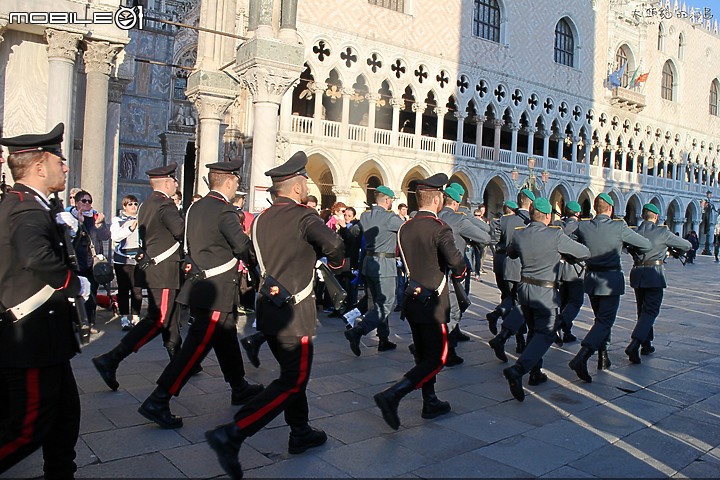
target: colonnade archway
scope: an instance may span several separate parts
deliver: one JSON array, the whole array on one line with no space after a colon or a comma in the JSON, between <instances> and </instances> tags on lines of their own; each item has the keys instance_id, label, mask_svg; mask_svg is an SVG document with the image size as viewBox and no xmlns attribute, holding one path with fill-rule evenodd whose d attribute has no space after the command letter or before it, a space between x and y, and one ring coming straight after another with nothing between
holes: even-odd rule
<instances>
[{"instance_id":1,"label":"colonnade archway","mask_svg":"<svg viewBox=\"0 0 720 480\"><path fill-rule=\"evenodd\" d=\"M627 202L624 219L629 226L636 226L640 224L638 218L640 217L642 210L642 205L637 195L633 194L628 200Z\"/></svg>"}]
</instances>

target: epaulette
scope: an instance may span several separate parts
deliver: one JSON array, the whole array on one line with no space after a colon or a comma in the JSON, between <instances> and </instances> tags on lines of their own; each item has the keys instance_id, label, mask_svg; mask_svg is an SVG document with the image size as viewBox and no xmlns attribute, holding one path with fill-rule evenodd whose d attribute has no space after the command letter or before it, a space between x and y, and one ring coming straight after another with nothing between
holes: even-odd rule
<instances>
[{"instance_id":1,"label":"epaulette","mask_svg":"<svg viewBox=\"0 0 720 480\"><path fill-rule=\"evenodd\" d=\"M516 229L514 230L522 230L526 228L526 226L519 226L514 228Z\"/></svg>"},{"instance_id":2,"label":"epaulette","mask_svg":"<svg viewBox=\"0 0 720 480\"><path fill-rule=\"evenodd\" d=\"M579 220L584 221L589 221L593 219L591 218L582 218Z\"/></svg>"},{"instance_id":3,"label":"epaulette","mask_svg":"<svg viewBox=\"0 0 720 480\"><path fill-rule=\"evenodd\" d=\"M663 228L669 228L668 225L665 224L659 225L656 224L656 227Z\"/></svg>"},{"instance_id":4,"label":"epaulette","mask_svg":"<svg viewBox=\"0 0 720 480\"><path fill-rule=\"evenodd\" d=\"M509 213L507 214L503 214L503 218L505 216L512 216L516 214L512 213Z\"/></svg>"},{"instance_id":5,"label":"epaulette","mask_svg":"<svg viewBox=\"0 0 720 480\"><path fill-rule=\"evenodd\" d=\"M555 225L548 225L549 228L557 229L561 229L561 226Z\"/></svg>"},{"instance_id":6,"label":"epaulette","mask_svg":"<svg viewBox=\"0 0 720 480\"><path fill-rule=\"evenodd\" d=\"M636 230L637 228L637 226L629 226L630 229Z\"/></svg>"},{"instance_id":7,"label":"epaulette","mask_svg":"<svg viewBox=\"0 0 720 480\"><path fill-rule=\"evenodd\" d=\"M624 218L615 218L612 220L617 221L623 221L623 222L625 221Z\"/></svg>"}]
</instances>

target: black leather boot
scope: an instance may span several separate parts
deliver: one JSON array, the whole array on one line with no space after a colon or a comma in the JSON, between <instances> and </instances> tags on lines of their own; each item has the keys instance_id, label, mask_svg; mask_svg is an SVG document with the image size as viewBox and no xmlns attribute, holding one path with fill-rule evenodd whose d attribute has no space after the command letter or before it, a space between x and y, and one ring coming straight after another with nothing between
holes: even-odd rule
<instances>
[{"instance_id":1,"label":"black leather boot","mask_svg":"<svg viewBox=\"0 0 720 480\"><path fill-rule=\"evenodd\" d=\"M92 362L106 384L111 390L116 391L119 387L119 383L116 378L116 372L120 362L130 354L131 350L120 342L114 349L107 353L93 358Z\"/></svg>"},{"instance_id":2,"label":"black leather boot","mask_svg":"<svg viewBox=\"0 0 720 480\"><path fill-rule=\"evenodd\" d=\"M504 346L506 342L512 335L511 331L505 328L502 328L499 334L498 334L492 339L488 342L490 347L493 349L497 358L504 363L508 361L507 357L504 350Z\"/></svg>"},{"instance_id":3,"label":"black leather boot","mask_svg":"<svg viewBox=\"0 0 720 480\"><path fill-rule=\"evenodd\" d=\"M291 432L289 437L288 452L291 454L299 454L304 452L309 449L325 444L327 440L327 436L324 431L310 427L308 424L302 427L291 427Z\"/></svg>"},{"instance_id":4,"label":"black leather boot","mask_svg":"<svg viewBox=\"0 0 720 480\"><path fill-rule=\"evenodd\" d=\"M612 364L609 357L606 346L602 346L598 351L598 355L597 370L608 370Z\"/></svg>"},{"instance_id":5,"label":"black leather boot","mask_svg":"<svg viewBox=\"0 0 720 480\"><path fill-rule=\"evenodd\" d=\"M454 338L456 342L462 342L469 341L470 337L459 329L459 324L456 324L454 328L451 330L450 335Z\"/></svg>"},{"instance_id":6,"label":"black leather boot","mask_svg":"<svg viewBox=\"0 0 720 480\"><path fill-rule=\"evenodd\" d=\"M396 349L398 345L386 338L383 339L380 339L380 340L377 347L379 352L387 351Z\"/></svg>"},{"instance_id":7,"label":"black leather boot","mask_svg":"<svg viewBox=\"0 0 720 480\"><path fill-rule=\"evenodd\" d=\"M449 402L438 399L435 393L434 384L425 384L422 386L423 404L421 417L425 419L432 419L450 412L451 408Z\"/></svg>"},{"instance_id":8,"label":"black leather boot","mask_svg":"<svg viewBox=\"0 0 720 480\"><path fill-rule=\"evenodd\" d=\"M209 445L215 452L218 458L220 464L227 474L234 480L238 480L243 478L243 474L242 467L238 459L239 450L245 437L234 423L220 426L205 432L205 437Z\"/></svg>"},{"instance_id":9,"label":"black leather boot","mask_svg":"<svg viewBox=\"0 0 720 480\"><path fill-rule=\"evenodd\" d=\"M646 340L646 341L642 343L641 352L642 355L647 355L651 354L655 352L655 348L649 340Z\"/></svg>"},{"instance_id":10,"label":"black leather boot","mask_svg":"<svg viewBox=\"0 0 720 480\"><path fill-rule=\"evenodd\" d=\"M587 362L594 352L590 347L582 346L578 353L568 364L571 369L576 372L577 376L582 380L588 383L592 383L592 378L589 373L587 367Z\"/></svg>"},{"instance_id":11,"label":"black leather boot","mask_svg":"<svg viewBox=\"0 0 720 480\"><path fill-rule=\"evenodd\" d=\"M363 330L360 324L356 324L354 327L344 332L345 337L349 341L351 350L357 357L361 355L360 345L360 341L363 335Z\"/></svg>"},{"instance_id":12,"label":"black leather boot","mask_svg":"<svg viewBox=\"0 0 720 480\"><path fill-rule=\"evenodd\" d=\"M531 370L529 375L529 379L528 384L532 386L536 386L546 382L548 378L546 374L539 368Z\"/></svg>"},{"instance_id":13,"label":"black leather boot","mask_svg":"<svg viewBox=\"0 0 720 480\"><path fill-rule=\"evenodd\" d=\"M398 430L400 425L400 421L397 410L399 405L400 400L414 389L414 385L404 376L402 380L385 390L375 395L374 398L376 404L380 409L384 419L393 430Z\"/></svg>"},{"instance_id":14,"label":"black leather boot","mask_svg":"<svg viewBox=\"0 0 720 480\"><path fill-rule=\"evenodd\" d=\"M626 347L625 352L629 359L631 363L636 364L641 364L640 349L641 343L636 339L632 337L630 344Z\"/></svg>"},{"instance_id":15,"label":"black leather boot","mask_svg":"<svg viewBox=\"0 0 720 480\"><path fill-rule=\"evenodd\" d=\"M526 342L525 338L523 334L516 334L516 353L520 354L523 353L526 347Z\"/></svg>"},{"instance_id":16,"label":"black leather boot","mask_svg":"<svg viewBox=\"0 0 720 480\"><path fill-rule=\"evenodd\" d=\"M496 310L492 311L487 313L486 318L488 322L488 326L490 331L493 335L498 335L497 322L500 317L500 313Z\"/></svg>"},{"instance_id":17,"label":"black leather boot","mask_svg":"<svg viewBox=\"0 0 720 480\"><path fill-rule=\"evenodd\" d=\"M565 331L564 331L562 339L563 339L563 343L571 343L576 341L577 337L576 336L572 334L570 329L569 329Z\"/></svg>"},{"instance_id":18,"label":"black leather boot","mask_svg":"<svg viewBox=\"0 0 720 480\"><path fill-rule=\"evenodd\" d=\"M146 418L156 423L163 428L172 429L182 427L183 423L182 418L171 413L169 406L169 402L172 395L159 385L146 400L141 405L137 411Z\"/></svg>"},{"instance_id":19,"label":"black leather boot","mask_svg":"<svg viewBox=\"0 0 720 480\"><path fill-rule=\"evenodd\" d=\"M231 405L242 405L264 390L264 386L261 384L252 385L245 380L244 380L242 384L238 386L232 386L231 399Z\"/></svg>"},{"instance_id":20,"label":"black leather boot","mask_svg":"<svg viewBox=\"0 0 720 480\"><path fill-rule=\"evenodd\" d=\"M448 340L448 354L445 365L446 367L450 367L462 364L464 361L464 359L458 355L457 356L456 349L456 344L454 340Z\"/></svg>"},{"instance_id":21,"label":"black leather boot","mask_svg":"<svg viewBox=\"0 0 720 480\"><path fill-rule=\"evenodd\" d=\"M257 368L260 366L259 353L260 348L265 341L265 335L261 332L257 332L249 336L242 338L240 342L246 353L248 359L253 366Z\"/></svg>"},{"instance_id":22,"label":"black leather boot","mask_svg":"<svg viewBox=\"0 0 720 480\"><path fill-rule=\"evenodd\" d=\"M515 399L521 402L524 400L525 396L524 390L522 384L522 379L523 373L521 367L517 365L512 366L504 369L503 374L508 382L511 393Z\"/></svg>"}]
</instances>

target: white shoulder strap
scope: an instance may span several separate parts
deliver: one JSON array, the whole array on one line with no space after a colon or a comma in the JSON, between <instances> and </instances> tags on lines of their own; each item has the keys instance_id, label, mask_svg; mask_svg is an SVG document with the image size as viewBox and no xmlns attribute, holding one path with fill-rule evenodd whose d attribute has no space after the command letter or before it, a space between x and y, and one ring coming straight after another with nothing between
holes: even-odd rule
<instances>
[{"instance_id":1,"label":"white shoulder strap","mask_svg":"<svg viewBox=\"0 0 720 480\"><path fill-rule=\"evenodd\" d=\"M407 278L410 278L410 275L409 266L407 262L405 257L400 239L400 233L402 229L405 224L403 224L398 230L397 234L398 238L397 242L400 253L405 270Z\"/></svg>"},{"instance_id":2,"label":"white shoulder strap","mask_svg":"<svg viewBox=\"0 0 720 480\"><path fill-rule=\"evenodd\" d=\"M188 224L189 214L191 209L194 204L191 204L185 214L185 226L184 230L183 247L184 253L187 257L189 250L187 239Z\"/></svg>"},{"instance_id":3,"label":"white shoulder strap","mask_svg":"<svg viewBox=\"0 0 720 480\"><path fill-rule=\"evenodd\" d=\"M251 238L255 251L257 261L260 268L261 277L264 277L266 271L257 239L257 227L258 221L262 214L258 214L255 218L252 225Z\"/></svg>"}]
</instances>

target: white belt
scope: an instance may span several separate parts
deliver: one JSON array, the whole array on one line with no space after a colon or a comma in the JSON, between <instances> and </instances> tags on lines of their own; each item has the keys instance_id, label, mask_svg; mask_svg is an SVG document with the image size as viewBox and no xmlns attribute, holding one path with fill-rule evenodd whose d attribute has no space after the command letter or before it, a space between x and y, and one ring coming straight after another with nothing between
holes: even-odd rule
<instances>
[{"instance_id":1,"label":"white belt","mask_svg":"<svg viewBox=\"0 0 720 480\"><path fill-rule=\"evenodd\" d=\"M172 255L179 249L180 245L179 243L176 243L168 249L152 259L156 265L167 259Z\"/></svg>"},{"instance_id":2,"label":"white belt","mask_svg":"<svg viewBox=\"0 0 720 480\"><path fill-rule=\"evenodd\" d=\"M444 289L446 285L447 280L447 276L444 275L442 279L440 284L436 290L437 294L440 295Z\"/></svg>"},{"instance_id":3,"label":"white belt","mask_svg":"<svg viewBox=\"0 0 720 480\"><path fill-rule=\"evenodd\" d=\"M217 267L212 268L204 271L206 279L219 275L226 272L230 270L237 265L237 258L232 258L227 262Z\"/></svg>"},{"instance_id":4,"label":"white belt","mask_svg":"<svg viewBox=\"0 0 720 480\"><path fill-rule=\"evenodd\" d=\"M52 296L55 291L55 289L49 285L45 285L42 289L18 305L7 310L9 310L15 318L14 322L17 322L34 311L45 303Z\"/></svg>"},{"instance_id":5,"label":"white belt","mask_svg":"<svg viewBox=\"0 0 720 480\"><path fill-rule=\"evenodd\" d=\"M313 292L314 288L314 283L312 277L310 283L302 290L298 293L293 296L293 300L294 304L298 304L309 296Z\"/></svg>"}]
</instances>

